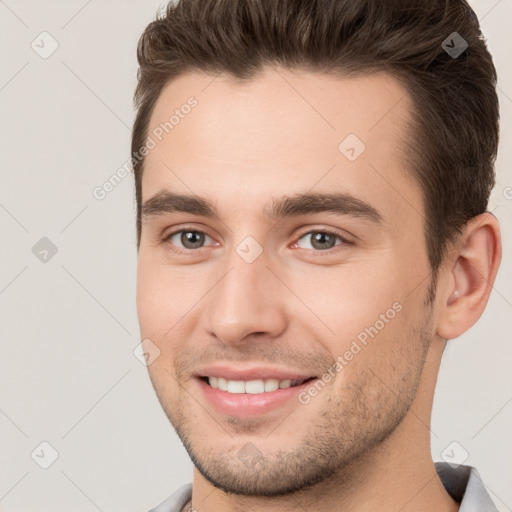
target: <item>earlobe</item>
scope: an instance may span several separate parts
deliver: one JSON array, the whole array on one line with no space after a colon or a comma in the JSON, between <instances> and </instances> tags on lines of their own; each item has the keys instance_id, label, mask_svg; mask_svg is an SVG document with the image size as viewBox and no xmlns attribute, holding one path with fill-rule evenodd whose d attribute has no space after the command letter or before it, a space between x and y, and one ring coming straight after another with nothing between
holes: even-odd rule
<instances>
[{"instance_id":1,"label":"earlobe","mask_svg":"<svg viewBox=\"0 0 512 512\"><path fill-rule=\"evenodd\" d=\"M452 260L453 264L450 271L446 270L444 279L446 283L444 296L440 297L437 334L444 339L452 339L458 337L473 325L481 316L488 301L501 259L501 239L498 221L491 213L484 213L470 220L464 228L459 238L455 255Z\"/></svg>"}]
</instances>

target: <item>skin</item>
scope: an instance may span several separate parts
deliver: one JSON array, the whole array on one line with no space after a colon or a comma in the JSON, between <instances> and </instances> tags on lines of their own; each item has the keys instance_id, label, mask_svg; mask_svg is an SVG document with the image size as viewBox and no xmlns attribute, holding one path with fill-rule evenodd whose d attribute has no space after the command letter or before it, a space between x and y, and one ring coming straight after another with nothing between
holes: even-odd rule
<instances>
[{"instance_id":1,"label":"skin","mask_svg":"<svg viewBox=\"0 0 512 512\"><path fill-rule=\"evenodd\" d=\"M448 251L438 276L435 301L426 303L432 280L424 234L424 209L421 191L407 167L402 143L410 113L409 94L386 73L342 79L314 73L267 68L248 83L236 83L227 77L188 72L166 86L155 107L148 134L193 95L199 104L147 154L142 184L144 203L165 190L204 197L217 205L219 219L181 212L146 215L143 219L138 262L137 306L142 338L152 340L161 354L147 369L162 406L195 463L192 504L199 512L247 510L284 511L309 510L453 511L459 509L436 475L430 452L430 417L438 369L446 340L459 336L478 320L486 305L502 254L497 219L486 213L471 220ZM199 364L224 361L241 365L270 364L320 377L351 345L354 338L398 302L401 309L306 406L295 399L257 418L230 417L219 412L202 397L194 372ZM381 223L359 216L321 212L271 221L261 214L271 199L306 192L342 192L365 201L381 214ZM355 161L349 161L338 149L339 143L353 132L367 147ZM235 250L248 235L254 238L264 252L249 264ZM184 245L178 229L202 231L208 235L199 249ZM323 246L313 245L316 231L334 231L348 241ZM237 455L249 442L259 459L253 466L243 464Z\"/></svg>"}]
</instances>

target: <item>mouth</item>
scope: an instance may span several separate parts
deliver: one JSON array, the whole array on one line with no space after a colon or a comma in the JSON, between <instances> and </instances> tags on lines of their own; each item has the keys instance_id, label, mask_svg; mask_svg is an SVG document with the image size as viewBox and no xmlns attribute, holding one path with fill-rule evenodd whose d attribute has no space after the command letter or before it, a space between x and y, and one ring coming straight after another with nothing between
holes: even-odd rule
<instances>
[{"instance_id":1,"label":"mouth","mask_svg":"<svg viewBox=\"0 0 512 512\"><path fill-rule=\"evenodd\" d=\"M254 395L274 392L281 389L285 389L297 387L307 382L315 380L316 377L297 379L280 379L274 378L246 380L231 380L224 377L210 376L199 377L204 382L212 388L218 390L233 394L250 394Z\"/></svg>"},{"instance_id":2,"label":"mouth","mask_svg":"<svg viewBox=\"0 0 512 512\"><path fill-rule=\"evenodd\" d=\"M317 377L286 371L278 371L274 369L256 369L240 371L224 367L218 368L203 369L204 373L196 374L195 381L199 388L200 395L204 401L206 407L225 417L245 419L263 417L272 411L274 420L276 415L290 415L289 410L294 407L303 407L299 401L299 396Z\"/></svg>"}]
</instances>

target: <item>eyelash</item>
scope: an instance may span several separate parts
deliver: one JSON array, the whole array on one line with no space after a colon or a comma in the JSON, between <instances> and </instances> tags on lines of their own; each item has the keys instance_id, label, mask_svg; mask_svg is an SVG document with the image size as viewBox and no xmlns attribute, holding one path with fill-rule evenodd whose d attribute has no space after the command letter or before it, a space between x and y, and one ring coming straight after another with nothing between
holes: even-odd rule
<instances>
[{"instance_id":1,"label":"eyelash","mask_svg":"<svg viewBox=\"0 0 512 512\"><path fill-rule=\"evenodd\" d=\"M307 235L310 235L315 233L319 233L336 238L342 242L329 249L323 250L303 249L313 255L331 255L339 250L343 250L343 246L350 245L354 243L334 231L318 229L314 229L312 230L306 231L300 234L292 245L296 245L300 239ZM205 232L192 227L186 227L172 232L164 237L164 242L168 243L170 250L178 254L186 255L204 248L206 247L200 247L196 249L180 249L170 242L170 240L174 235L185 232L192 232L212 237Z\"/></svg>"}]
</instances>

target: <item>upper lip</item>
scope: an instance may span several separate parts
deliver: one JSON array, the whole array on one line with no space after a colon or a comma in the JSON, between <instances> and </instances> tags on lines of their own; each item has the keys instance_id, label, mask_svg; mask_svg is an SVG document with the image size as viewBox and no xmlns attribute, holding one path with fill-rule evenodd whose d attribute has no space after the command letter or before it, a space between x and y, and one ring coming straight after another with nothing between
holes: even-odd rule
<instances>
[{"instance_id":1,"label":"upper lip","mask_svg":"<svg viewBox=\"0 0 512 512\"><path fill-rule=\"evenodd\" d=\"M293 380L306 380L314 377L315 375L307 374L302 371L281 368L269 366L253 366L243 368L225 364L218 364L202 367L196 370L197 377L221 377L229 380L238 381L261 380L271 379L284 380L288 379Z\"/></svg>"}]
</instances>

